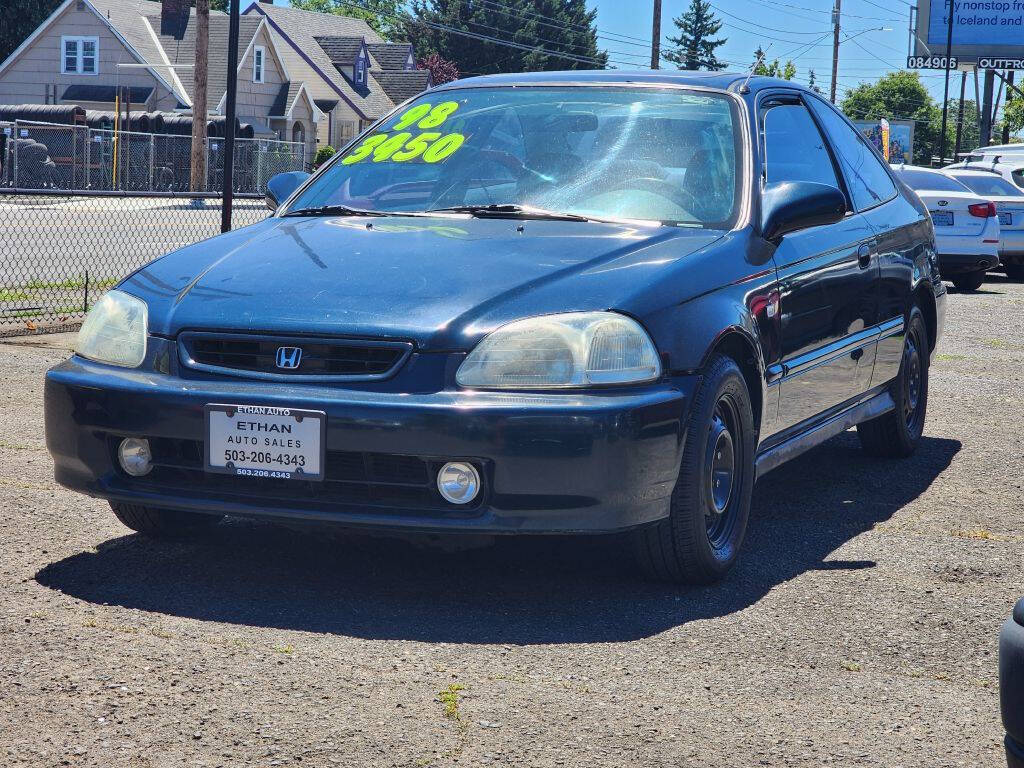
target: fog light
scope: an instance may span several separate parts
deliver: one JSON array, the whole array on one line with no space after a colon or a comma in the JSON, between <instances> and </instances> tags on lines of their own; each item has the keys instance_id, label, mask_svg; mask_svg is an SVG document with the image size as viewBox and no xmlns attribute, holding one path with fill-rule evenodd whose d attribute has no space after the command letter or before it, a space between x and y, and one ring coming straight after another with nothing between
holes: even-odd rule
<instances>
[{"instance_id":1,"label":"fog light","mask_svg":"<svg viewBox=\"0 0 1024 768\"><path fill-rule=\"evenodd\" d=\"M470 464L463 462L449 462L442 467L437 476L437 487L443 498L454 504L466 504L472 501L478 494L480 487L480 478L476 469Z\"/></svg>"},{"instance_id":2,"label":"fog light","mask_svg":"<svg viewBox=\"0 0 1024 768\"><path fill-rule=\"evenodd\" d=\"M152 455L148 440L143 438L125 438L120 444L118 451L120 463L125 472L132 476L138 477L143 476L150 472L152 468Z\"/></svg>"}]
</instances>

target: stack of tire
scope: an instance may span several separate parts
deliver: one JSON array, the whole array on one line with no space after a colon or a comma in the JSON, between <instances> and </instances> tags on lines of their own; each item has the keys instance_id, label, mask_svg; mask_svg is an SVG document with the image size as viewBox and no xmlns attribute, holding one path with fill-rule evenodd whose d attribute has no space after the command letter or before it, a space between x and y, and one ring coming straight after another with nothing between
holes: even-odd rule
<instances>
[{"instance_id":1,"label":"stack of tire","mask_svg":"<svg viewBox=\"0 0 1024 768\"><path fill-rule=\"evenodd\" d=\"M28 138L16 138L14 142L14 150L17 154L16 161L18 185L23 188L38 189L52 187L56 166L50 156L46 145Z\"/></svg>"},{"instance_id":2,"label":"stack of tire","mask_svg":"<svg viewBox=\"0 0 1024 768\"><path fill-rule=\"evenodd\" d=\"M1006 731L1005 744L1008 768L1024 768L1024 598L1016 604L1012 616L1003 626L1000 638L999 653L1000 688L1002 717Z\"/></svg>"}]
</instances>

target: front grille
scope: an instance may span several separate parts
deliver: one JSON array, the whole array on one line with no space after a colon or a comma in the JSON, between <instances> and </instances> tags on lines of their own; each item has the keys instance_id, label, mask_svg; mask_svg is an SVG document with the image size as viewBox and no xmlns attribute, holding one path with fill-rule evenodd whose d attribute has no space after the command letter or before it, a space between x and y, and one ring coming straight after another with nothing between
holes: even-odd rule
<instances>
[{"instance_id":1,"label":"front grille","mask_svg":"<svg viewBox=\"0 0 1024 768\"><path fill-rule=\"evenodd\" d=\"M341 451L326 451L323 482L240 476L204 472L204 444L200 441L164 438L150 438L154 469L144 477L127 479L133 487L165 488L176 493L183 491L201 493L216 497L256 497L270 505L294 506L312 502L335 506L367 506L396 508L404 512L417 511L463 516L474 514L485 498L485 488L473 503L463 506L451 504L442 498L436 488L436 474L447 460L408 455ZM111 449L114 453L120 438L111 438ZM474 461L481 476L485 476L483 465Z\"/></svg>"},{"instance_id":2,"label":"front grille","mask_svg":"<svg viewBox=\"0 0 1024 768\"><path fill-rule=\"evenodd\" d=\"M181 334L179 340L181 361L186 366L194 369L248 376L280 378L299 377L319 379L380 379L391 375L402 363L411 351L411 344L402 342L350 339L333 339L269 336L250 334L222 334L189 332ZM300 351L296 367L279 367L278 352L280 348L294 348Z\"/></svg>"}]
</instances>

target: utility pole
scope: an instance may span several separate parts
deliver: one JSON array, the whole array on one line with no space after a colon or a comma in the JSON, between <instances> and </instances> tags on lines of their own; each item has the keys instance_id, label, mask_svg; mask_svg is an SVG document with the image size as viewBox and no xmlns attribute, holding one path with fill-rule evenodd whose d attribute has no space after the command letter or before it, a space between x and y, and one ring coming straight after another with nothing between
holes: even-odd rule
<instances>
[{"instance_id":1,"label":"utility pole","mask_svg":"<svg viewBox=\"0 0 1024 768\"><path fill-rule=\"evenodd\" d=\"M987 147L991 142L992 122L993 108L994 70L990 69L986 69L984 74L980 132L980 147Z\"/></svg>"},{"instance_id":2,"label":"utility pole","mask_svg":"<svg viewBox=\"0 0 1024 768\"><path fill-rule=\"evenodd\" d=\"M944 164L945 154L945 144L947 136L948 103L949 95L949 81L954 18L953 0L947 0L947 36L944 87L944 92L940 140L938 154L940 167Z\"/></svg>"},{"instance_id":3,"label":"utility pole","mask_svg":"<svg viewBox=\"0 0 1024 768\"><path fill-rule=\"evenodd\" d=\"M232 227L233 179L234 141L235 137L238 54L239 24L239 12L240 0L229 0L229 31L228 42L226 104L225 145L222 211L221 232L228 232Z\"/></svg>"},{"instance_id":4,"label":"utility pole","mask_svg":"<svg viewBox=\"0 0 1024 768\"><path fill-rule=\"evenodd\" d=\"M1013 97L1013 92L1017 90L1014 86L1015 73L1014 70L1008 70L1005 75L1007 88L1004 111ZM1009 143L1010 138L1009 128L1004 119L1002 130L1001 143L1005 144Z\"/></svg>"},{"instance_id":5,"label":"utility pole","mask_svg":"<svg viewBox=\"0 0 1024 768\"><path fill-rule=\"evenodd\" d=\"M834 105L836 97L840 36L841 0L835 0L832 16L833 32L833 45L832 74L830 90L830 100Z\"/></svg>"},{"instance_id":6,"label":"utility pole","mask_svg":"<svg viewBox=\"0 0 1024 768\"><path fill-rule=\"evenodd\" d=\"M190 164L190 191L205 191L207 177L207 152L206 148L207 130L207 75L209 28L209 0L196 0L196 22L195 63L193 77L192 134Z\"/></svg>"},{"instance_id":7,"label":"utility pole","mask_svg":"<svg viewBox=\"0 0 1024 768\"><path fill-rule=\"evenodd\" d=\"M662 0L653 0L652 46L651 51L651 69L659 69L660 59L660 46L661 28L662 6Z\"/></svg>"},{"instance_id":8,"label":"utility pole","mask_svg":"<svg viewBox=\"0 0 1024 768\"><path fill-rule=\"evenodd\" d=\"M961 75L960 94L957 121L955 135L954 162L958 161L961 148L962 131L964 118L964 110L965 90L967 74L966 70L962 70Z\"/></svg>"}]
</instances>

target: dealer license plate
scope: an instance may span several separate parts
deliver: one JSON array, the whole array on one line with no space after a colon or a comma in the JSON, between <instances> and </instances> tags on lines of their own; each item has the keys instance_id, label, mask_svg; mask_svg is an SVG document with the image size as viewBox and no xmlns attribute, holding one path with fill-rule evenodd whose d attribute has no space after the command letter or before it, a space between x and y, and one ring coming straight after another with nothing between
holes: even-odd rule
<instances>
[{"instance_id":1,"label":"dealer license plate","mask_svg":"<svg viewBox=\"0 0 1024 768\"><path fill-rule=\"evenodd\" d=\"M953 226L953 211L935 211L931 212L934 226Z\"/></svg>"},{"instance_id":2,"label":"dealer license plate","mask_svg":"<svg viewBox=\"0 0 1024 768\"><path fill-rule=\"evenodd\" d=\"M999 223L1003 226L1012 226L1012 214L1007 212L1008 213L998 213Z\"/></svg>"},{"instance_id":3,"label":"dealer license plate","mask_svg":"<svg viewBox=\"0 0 1024 768\"><path fill-rule=\"evenodd\" d=\"M323 480L326 417L325 412L266 406L209 404L205 408L207 438L205 471L245 476L311 480Z\"/></svg>"}]
</instances>

